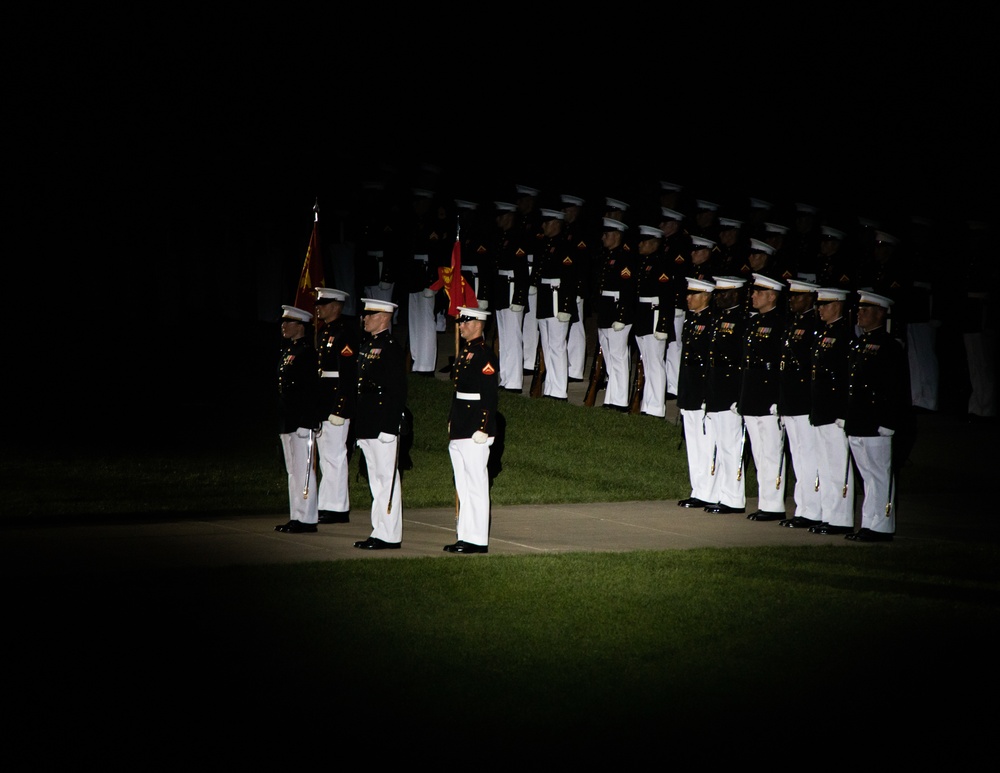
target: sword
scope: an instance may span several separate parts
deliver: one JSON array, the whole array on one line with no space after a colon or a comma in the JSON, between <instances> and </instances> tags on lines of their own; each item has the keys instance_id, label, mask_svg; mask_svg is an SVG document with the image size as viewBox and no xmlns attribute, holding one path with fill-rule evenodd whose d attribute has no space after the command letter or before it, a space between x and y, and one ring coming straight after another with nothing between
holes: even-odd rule
<instances>
[{"instance_id":1,"label":"sword","mask_svg":"<svg viewBox=\"0 0 1000 773\"><path fill-rule=\"evenodd\" d=\"M305 485L302 493L303 499L308 499L309 490L310 474L312 469L313 461L314 430L310 428L309 433L308 449L307 458L307 468L306 472Z\"/></svg>"},{"instance_id":2,"label":"sword","mask_svg":"<svg viewBox=\"0 0 1000 773\"><path fill-rule=\"evenodd\" d=\"M848 449L843 488L842 489L842 498L846 498L848 490L848 483L850 475L852 460L850 449Z\"/></svg>"},{"instance_id":3,"label":"sword","mask_svg":"<svg viewBox=\"0 0 1000 773\"><path fill-rule=\"evenodd\" d=\"M894 491L894 481L895 477L892 464L892 442L890 437L890 477L888 499L885 509L885 513L886 517L889 517L892 506L893 495Z\"/></svg>"},{"instance_id":4,"label":"sword","mask_svg":"<svg viewBox=\"0 0 1000 773\"><path fill-rule=\"evenodd\" d=\"M713 477L716 469L716 463L718 447L717 443L713 450L713 455L710 473Z\"/></svg>"},{"instance_id":5,"label":"sword","mask_svg":"<svg viewBox=\"0 0 1000 773\"><path fill-rule=\"evenodd\" d=\"M396 438L396 444L394 465L387 507L387 514L391 514L392 502L395 487L395 483L398 471L399 452L402 436L401 428L402 429L403 416L401 414L399 427Z\"/></svg>"},{"instance_id":6,"label":"sword","mask_svg":"<svg viewBox=\"0 0 1000 773\"><path fill-rule=\"evenodd\" d=\"M815 481L814 486L814 492L818 492L820 487L820 485L819 470L817 469Z\"/></svg>"},{"instance_id":7,"label":"sword","mask_svg":"<svg viewBox=\"0 0 1000 773\"><path fill-rule=\"evenodd\" d=\"M779 416L778 421L781 432L781 455L778 474L776 480L775 486L776 490L780 489L785 456L785 428Z\"/></svg>"},{"instance_id":8,"label":"sword","mask_svg":"<svg viewBox=\"0 0 1000 773\"><path fill-rule=\"evenodd\" d=\"M740 452L740 464L737 473L737 479L738 483L742 479L742 475L744 463L745 444L747 433L745 419L742 423L743 425Z\"/></svg>"}]
</instances>

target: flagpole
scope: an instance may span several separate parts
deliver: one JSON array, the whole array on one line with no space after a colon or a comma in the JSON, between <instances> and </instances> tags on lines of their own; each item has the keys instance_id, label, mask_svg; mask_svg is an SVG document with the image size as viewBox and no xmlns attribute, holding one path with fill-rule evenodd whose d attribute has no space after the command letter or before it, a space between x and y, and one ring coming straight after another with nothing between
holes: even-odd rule
<instances>
[{"instance_id":1,"label":"flagpole","mask_svg":"<svg viewBox=\"0 0 1000 773\"><path fill-rule=\"evenodd\" d=\"M459 345L460 338L459 327L457 316L453 321L455 342L454 347L455 353L452 367L454 373L454 368L458 367ZM460 500L456 486L455 493L455 520L457 525L459 518ZM459 243L460 238L461 224L460 214L456 214L456 243Z\"/></svg>"},{"instance_id":2,"label":"flagpole","mask_svg":"<svg viewBox=\"0 0 1000 773\"><path fill-rule=\"evenodd\" d=\"M455 363L457 363L459 352L459 343L460 341L459 328L456 317L454 321L454 333L455 339L454 350ZM460 243L461 222L461 218L460 214L456 214L456 243Z\"/></svg>"}]
</instances>

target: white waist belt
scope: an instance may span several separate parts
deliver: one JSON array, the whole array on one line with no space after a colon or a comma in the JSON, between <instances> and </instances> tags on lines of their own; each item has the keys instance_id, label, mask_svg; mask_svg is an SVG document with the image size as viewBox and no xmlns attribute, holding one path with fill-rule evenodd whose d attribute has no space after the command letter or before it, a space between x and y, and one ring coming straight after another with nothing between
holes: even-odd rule
<instances>
[{"instance_id":1,"label":"white waist belt","mask_svg":"<svg viewBox=\"0 0 1000 773\"><path fill-rule=\"evenodd\" d=\"M456 398L462 400L477 401L481 399L480 393L456 392L455 394Z\"/></svg>"},{"instance_id":2,"label":"white waist belt","mask_svg":"<svg viewBox=\"0 0 1000 773\"><path fill-rule=\"evenodd\" d=\"M321 371L321 378L339 378L339 371Z\"/></svg>"},{"instance_id":3,"label":"white waist belt","mask_svg":"<svg viewBox=\"0 0 1000 773\"><path fill-rule=\"evenodd\" d=\"M478 272L478 267L474 265L462 265L462 270L467 271L474 274Z\"/></svg>"},{"instance_id":4,"label":"white waist belt","mask_svg":"<svg viewBox=\"0 0 1000 773\"><path fill-rule=\"evenodd\" d=\"M416 261L417 260L424 262L428 262L428 255L426 254L414 254L413 257Z\"/></svg>"},{"instance_id":5,"label":"white waist belt","mask_svg":"<svg viewBox=\"0 0 1000 773\"><path fill-rule=\"evenodd\" d=\"M556 289L559 287L560 280L556 278L544 278L544 277L540 279L542 283L548 285L555 285Z\"/></svg>"},{"instance_id":6,"label":"white waist belt","mask_svg":"<svg viewBox=\"0 0 1000 773\"><path fill-rule=\"evenodd\" d=\"M602 296L609 297L616 299L619 299L620 295L619 291L602 291Z\"/></svg>"},{"instance_id":7,"label":"white waist belt","mask_svg":"<svg viewBox=\"0 0 1000 773\"><path fill-rule=\"evenodd\" d=\"M500 269L502 270L498 270L498 275L506 277L511 279L514 275L514 270L504 270Z\"/></svg>"},{"instance_id":8,"label":"white waist belt","mask_svg":"<svg viewBox=\"0 0 1000 773\"><path fill-rule=\"evenodd\" d=\"M659 297L653 296L655 297L639 297L638 300L640 303L657 304L659 303Z\"/></svg>"},{"instance_id":9,"label":"white waist belt","mask_svg":"<svg viewBox=\"0 0 1000 773\"><path fill-rule=\"evenodd\" d=\"M928 290L932 289L931 283L927 282L914 280L912 284L915 287Z\"/></svg>"}]
</instances>

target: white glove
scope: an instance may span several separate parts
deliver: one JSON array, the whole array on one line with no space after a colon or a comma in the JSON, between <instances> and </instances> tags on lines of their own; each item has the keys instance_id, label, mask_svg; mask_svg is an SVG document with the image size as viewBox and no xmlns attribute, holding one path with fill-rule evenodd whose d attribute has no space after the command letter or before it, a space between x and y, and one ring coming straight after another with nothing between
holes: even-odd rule
<instances>
[{"instance_id":1,"label":"white glove","mask_svg":"<svg viewBox=\"0 0 1000 773\"><path fill-rule=\"evenodd\" d=\"M612 329L616 332L620 332L625 329L625 324L617 321L612 324Z\"/></svg>"},{"instance_id":2,"label":"white glove","mask_svg":"<svg viewBox=\"0 0 1000 773\"><path fill-rule=\"evenodd\" d=\"M892 429L881 426L879 426L877 430L879 435L883 437L890 437L894 435L894 430Z\"/></svg>"},{"instance_id":3,"label":"white glove","mask_svg":"<svg viewBox=\"0 0 1000 773\"><path fill-rule=\"evenodd\" d=\"M737 403L733 402L730 407L730 411L735 414L739 414Z\"/></svg>"},{"instance_id":4,"label":"white glove","mask_svg":"<svg viewBox=\"0 0 1000 773\"><path fill-rule=\"evenodd\" d=\"M772 404L769 409L770 416L771 415L777 415L777 406L776 404Z\"/></svg>"},{"instance_id":5,"label":"white glove","mask_svg":"<svg viewBox=\"0 0 1000 773\"><path fill-rule=\"evenodd\" d=\"M479 299L478 304L479 309L483 310L487 309L489 304L487 300L480 300Z\"/></svg>"},{"instance_id":6,"label":"white glove","mask_svg":"<svg viewBox=\"0 0 1000 773\"><path fill-rule=\"evenodd\" d=\"M384 282L380 282L379 284L379 288L383 290L388 290L392 288L392 283Z\"/></svg>"},{"instance_id":7,"label":"white glove","mask_svg":"<svg viewBox=\"0 0 1000 773\"><path fill-rule=\"evenodd\" d=\"M429 288L424 288L422 292L423 296L424 297L429 298L434 297L435 293L434 291Z\"/></svg>"},{"instance_id":8,"label":"white glove","mask_svg":"<svg viewBox=\"0 0 1000 773\"><path fill-rule=\"evenodd\" d=\"M669 339L669 334L661 332L654 332L654 338L659 341L663 341Z\"/></svg>"},{"instance_id":9,"label":"white glove","mask_svg":"<svg viewBox=\"0 0 1000 773\"><path fill-rule=\"evenodd\" d=\"M488 434L481 431L477 431L472 434L472 439L475 443L480 444L486 443L488 439Z\"/></svg>"},{"instance_id":10,"label":"white glove","mask_svg":"<svg viewBox=\"0 0 1000 773\"><path fill-rule=\"evenodd\" d=\"M332 425L337 426L341 426L345 424L345 419L342 417L335 414L329 414L328 420Z\"/></svg>"},{"instance_id":11,"label":"white glove","mask_svg":"<svg viewBox=\"0 0 1000 773\"><path fill-rule=\"evenodd\" d=\"M556 316L558 321L562 323L566 323L570 321L571 317L570 313L566 312L558 312Z\"/></svg>"},{"instance_id":12,"label":"white glove","mask_svg":"<svg viewBox=\"0 0 1000 773\"><path fill-rule=\"evenodd\" d=\"M519 313L524 311L524 306L520 304L511 304L509 307L510 311L514 313Z\"/></svg>"},{"instance_id":13,"label":"white glove","mask_svg":"<svg viewBox=\"0 0 1000 773\"><path fill-rule=\"evenodd\" d=\"M530 285L528 291L530 296L531 295L536 295L537 293L537 289L534 285Z\"/></svg>"},{"instance_id":14,"label":"white glove","mask_svg":"<svg viewBox=\"0 0 1000 773\"><path fill-rule=\"evenodd\" d=\"M844 429L845 425L845 419L841 419L837 418L839 419L835 419L835 423L838 428L843 429Z\"/></svg>"},{"instance_id":15,"label":"white glove","mask_svg":"<svg viewBox=\"0 0 1000 773\"><path fill-rule=\"evenodd\" d=\"M380 432L378 436L378 440L383 443L391 443L396 439L396 435L384 432Z\"/></svg>"}]
</instances>

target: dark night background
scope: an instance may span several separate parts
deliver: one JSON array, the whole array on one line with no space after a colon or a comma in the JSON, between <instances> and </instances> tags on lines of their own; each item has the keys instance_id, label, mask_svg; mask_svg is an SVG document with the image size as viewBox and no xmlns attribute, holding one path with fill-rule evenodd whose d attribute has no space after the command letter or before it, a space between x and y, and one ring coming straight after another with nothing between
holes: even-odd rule
<instances>
[{"instance_id":1,"label":"dark night background","mask_svg":"<svg viewBox=\"0 0 1000 773\"><path fill-rule=\"evenodd\" d=\"M708 4L684 12L658 9L637 17L615 8L589 18L581 8L562 7L554 16L511 8L502 21L430 17L339 9L327 18L236 19L196 17L117 19L114 34L78 10L31 28L9 104L15 135L7 154L20 181L8 215L22 239L4 284L8 310L44 333L27 347L21 326L8 329L23 369L17 384L34 398L52 391L60 411L148 410L150 405L196 402L208 407L254 392L249 383L270 376L269 348L261 356L259 331L292 297L311 229L313 202L319 200L323 246L339 241L338 213L348 210L362 180L387 163L404 179L424 161L441 167L451 196L490 201L520 182L553 194L568 192L625 199L665 179L684 184L695 196L721 202L753 196L780 203L802 201L878 220L918 215L947 222L997 221L996 47L987 38L992 18L916 18L869 11L853 19L819 10L780 18ZM942 274L948 276L954 258L942 255Z\"/></svg>"}]
</instances>

